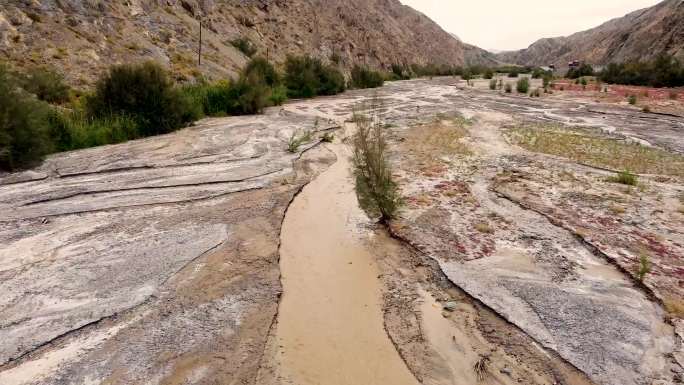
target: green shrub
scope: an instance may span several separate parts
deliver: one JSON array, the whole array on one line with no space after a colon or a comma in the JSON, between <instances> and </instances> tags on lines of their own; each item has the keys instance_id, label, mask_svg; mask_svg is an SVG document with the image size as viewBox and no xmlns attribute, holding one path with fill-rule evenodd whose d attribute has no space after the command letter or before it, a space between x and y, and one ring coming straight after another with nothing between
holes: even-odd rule
<instances>
[{"instance_id":1,"label":"green shrub","mask_svg":"<svg viewBox=\"0 0 684 385\"><path fill-rule=\"evenodd\" d=\"M526 77L522 77L517 81L516 88L517 92L520 93L526 94L529 90L530 83L528 78Z\"/></svg>"},{"instance_id":2,"label":"green shrub","mask_svg":"<svg viewBox=\"0 0 684 385\"><path fill-rule=\"evenodd\" d=\"M345 82L344 77L340 71L333 67L324 65L317 59L306 56L288 56L285 65L284 83L287 89L288 97L299 98L310 98L319 95L333 95L344 91L345 87Z\"/></svg>"},{"instance_id":3,"label":"green shrub","mask_svg":"<svg viewBox=\"0 0 684 385\"><path fill-rule=\"evenodd\" d=\"M232 45L240 51L246 56L251 58L257 52L257 48L255 46L248 38L244 37L240 37L231 41L231 45Z\"/></svg>"},{"instance_id":4,"label":"green shrub","mask_svg":"<svg viewBox=\"0 0 684 385\"><path fill-rule=\"evenodd\" d=\"M619 171L616 176L607 179L609 182L622 184L632 186L636 186L638 183L638 176L627 171Z\"/></svg>"},{"instance_id":5,"label":"green shrub","mask_svg":"<svg viewBox=\"0 0 684 385\"><path fill-rule=\"evenodd\" d=\"M637 101L637 96L635 95L631 95L628 97L628 101L630 105L636 105Z\"/></svg>"},{"instance_id":6,"label":"green shrub","mask_svg":"<svg viewBox=\"0 0 684 385\"><path fill-rule=\"evenodd\" d=\"M469 69L464 69L464 70L461 76L462 80L465 80L468 86L472 85L471 84L471 80L473 79L473 75L470 71Z\"/></svg>"},{"instance_id":7,"label":"green shrub","mask_svg":"<svg viewBox=\"0 0 684 385\"><path fill-rule=\"evenodd\" d=\"M280 76L276 70L273 65L264 58L260 57L256 57L250 61L242 71L241 74L247 77L256 74L262 77L266 85L270 87L276 87L281 84Z\"/></svg>"},{"instance_id":8,"label":"green shrub","mask_svg":"<svg viewBox=\"0 0 684 385\"><path fill-rule=\"evenodd\" d=\"M6 67L0 65L0 170L12 171L21 168L33 166L41 161L45 155L52 151L52 146L49 139L48 132L47 118L49 111L49 107L46 103L38 101L20 89L17 80Z\"/></svg>"},{"instance_id":9,"label":"green shrub","mask_svg":"<svg viewBox=\"0 0 684 385\"><path fill-rule=\"evenodd\" d=\"M367 68L356 65L353 68L351 72L351 86L356 89L373 88L381 87L385 81L379 72L371 70Z\"/></svg>"},{"instance_id":10,"label":"green shrub","mask_svg":"<svg viewBox=\"0 0 684 385\"><path fill-rule=\"evenodd\" d=\"M484 72L483 77L485 79L492 79L494 77L494 73L491 68L490 70L489 68Z\"/></svg>"},{"instance_id":11,"label":"green shrub","mask_svg":"<svg viewBox=\"0 0 684 385\"><path fill-rule=\"evenodd\" d=\"M22 86L26 91L35 95L39 99L51 103L63 104L69 100L70 87L64 83L63 76L49 69L42 67L38 67L29 70L28 74L22 77Z\"/></svg>"},{"instance_id":12,"label":"green shrub","mask_svg":"<svg viewBox=\"0 0 684 385\"><path fill-rule=\"evenodd\" d=\"M411 73L410 69L405 67L405 66L398 64L392 64L391 67L392 73L394 76L396 80L407 80L411 78Z\"/></svg>"},{"instance_id":13,"label":"green shrub","mask_svg":"<svg viewBox=\"0 0 684 385\"><path fill-rule=\"evenodd\" d=\"M344 75L337 69L331 66L322 65L318 71L318 74L320 86L317 95L335 95L345 91L346 88Z\"/></svg>"},{"instance_id":14,"label":"green shrub","mask_svg":"<svg viewBox=\"0 0 684 385\"><path fill-rule=\"evenodd\" d=\"M505 88L505 92L508 93L512 93L512 87L511 83L506 83Z\"/></svg>"},{"instance_id":15,"label":"green shrub","mask_svg":"<svg viewBox=\"0 0 684 385\"><path fill-rule=\"evenodd\" d=\"M509 72L508 77L511 78L518 78L519 74L518 70L511 70L513 71Z\"/></svg>"},{"instance_id":16,"label":"green shrub","mask_svg":"<svg viewBox=\"0 0 684 385\"><path fill-rule=\"evenodd\" d=\"M183 126L189 122L186 109L191 107L187 105L188 99L182 97L180 90L175 89L166 72L160 65L152 62L148 62L138 65L123 65L113 66L108 73L97 82L95 93L87 98L86 107L89 117L96 118L105 118L117 115L127 115L136 121L141 136L147 136L168 133Z\"/></svg>"},{"instance_id":17,"label":"green shrub","mask_svg":"<svg viewBox=\"0 0 684 385\"><path fill-rule=\"evenodd\" d=\"M545 71L540 68L535 68L532 73L532 78L534 79L538 79L543 77L546 73L546 71Z\"/></svg>"},{"instance_id":18,"label":"green shrub","mask_svg":"<svg viewBox=\"0 0 684 385\"><path fill-rule=\"evenodd\" d=\"M582 77L580 81L580 83L581 85L586 87L588 83L585 77Z\"/></svg>"},{"instance_id":19,"label":"green shrub","mask_svg":"<svg viewBox=\"0 0 684 385\"><path fill-rule=\"evenodd\" d=\"M490 79L489 86L490 90L496 90L497 86L497 81L496 79L492 79L491 81Z\"/></svg>"},{"instance_id":20,"label":"green shrub","mask_svg":"<svg viewBox=\"0 0 684 385\"><path fill-rule=\"evenodd\" d=\"M602 81L614 84L622 84L657 87L679 87L684 85L684 64L678 59L670 55L660 55L656 59L649 61L634 61L623 63L611 63L598 75Z\"/></svg>"},{"instance_id":21,"label":"green shrub","mask_svg":"<svg viewBox=\"0 0 684 385\"><path fill-rule=\"evenodd\" d=\"M595 74L592 66L586 63L584 63L579 66L580 67L570 68L566 75L566 78L573 79L577 79L581 77L588 76L592 76Z\"/></svg>"},{"instance_id":22,"label":"green shrub","mask_svg":"<svg viewBox=\"0 0 684 385\"><path fill-rule=\"evenodd\" d=\"M270 105L274 106L278 106L282 105L286 100L287 102L287 90L285 86L281 85L279 85L271 90L271 95L269 99L270 103Z\"/></svg>"},{"instance_id":23,"label":"green shrub","mask_svg":"<svg viewBox=\"0 0 684 385\"><path fill-rule=\"evenodd\" d=\"M387 158L387 145L384 127L376 120L360 114L354 113L354 120L357 126L357 131L353 138L353 171L355 179L355 187L360 206L371 216L379 216L381 222L387 222L395 217L402 202L397 185L392 176L392 170Z\"/></svg>"},{"instance_id":24,"label":"green shrub","mask_svg":"<svg viewBox=\"0 0 684 385\"><path fill-rule=\"evenodd\" d=\"M232 115L255 114L263 112L263 109L268 106L271 95L271 89L266 82L263 76L257 72L250 72L242 75L237 82L234 83L233 86L237 95L237 105L232 106L235 108L229 108L227 112Z\"/></svg>"},{"instance_id":25,"label":"green shrub","mask_svg":"<svg viewBox=\"0 0 684 385\"><path fill-rule=\"evenodd\" d=\"M322 141L328 143L332 143L334 140L334 134L327 132L321 138Z\"/></svg>"}]
</instances>

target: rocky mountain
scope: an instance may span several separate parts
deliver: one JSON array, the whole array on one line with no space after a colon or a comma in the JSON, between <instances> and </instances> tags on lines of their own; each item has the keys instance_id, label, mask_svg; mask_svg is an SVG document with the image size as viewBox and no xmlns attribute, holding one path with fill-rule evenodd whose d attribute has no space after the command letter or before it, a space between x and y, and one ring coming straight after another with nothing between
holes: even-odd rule
<instances>
[{"instance_id":1,"label":"rocky mountain","mask_svg":"<svg viewBox=\"0 0 684 385\"><path fill-rule=\"evenodd\" d=\"M650 59L662 53L668 53L684 59L684 0L666 0L652 7L635 11L623 17L611 20L595 28L565 37L547 38L539 40L526 49L497 54L497 58L505 62L526 65L543 65L554 64L561 67L573 60L579 60L601 65L611 62L619 62Z\"/></svg>"},{"instance_id":2,"label":"rocky mountain","mask_svg":"<svg viewBox=\"0 0 684 385\"><path fill-rule=\"evenodd\" d=\"M239 39L247 39L253 43L259 54L281 63L288 54L309 54L328 60L335 57L345 69L358 63L387 68L393 63L465 64L466 60L479 60L487 57L486 52L458 41L427 17L396 0L222 0L1 0L0 5L0 60L5 59L16 66L51 65L63 72L73 84L89 84L105 68L112 64L151 59L164 63L178 79L203 75L215 78L233 74L249 59L231 43ZM200 38L200 18L202 22L202 64L198 66L198 50Z\"/></svg>"}]
</instances>

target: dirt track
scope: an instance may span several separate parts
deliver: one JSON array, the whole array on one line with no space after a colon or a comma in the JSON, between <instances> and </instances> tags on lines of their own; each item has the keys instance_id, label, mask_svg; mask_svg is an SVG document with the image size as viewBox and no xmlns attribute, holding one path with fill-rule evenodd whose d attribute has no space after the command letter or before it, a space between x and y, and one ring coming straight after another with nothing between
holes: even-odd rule
<instances>
[{"instance_id":1,"label":"dirt track","mask_svg":"<svg viewBox=\"0 0 684 385\"><path fill-rule=\"evenodd\" d=\"M643 190L626 192L604 180L609 171L526 150L510 142L506 130L514 124L555 122L600 128L604 133L684 153L684 118L636 112L628 107L565 99L559 95L537 99L468 88L452 79L392 83L377 91L355 91L336 97L290 103L263 116L206 120L196 127L166 136L54 156L37 170L0 178L0 292L0 384L126 384L297 383L281 369L288 353L279 352L279 320L281 227L288 206L303 187L338 158L317 141L306 146L297 154L286 153L286 141L292 130L341 127L360 102L376 95L383 101L381 115L391 129L395 163L407 206L391 229L402 242L389 239L381 229L351 223L360 244L367 244L377 269L378 305L382 307L385 332L380 337L393 344L410 373L422 384L473 384L475 361L485 362L487 381L493 383L636 384L675 383L680 372L679 316L671 304L681 300L676 273L682 259L684 216L673 207L683 190L681 176L643 175ZM640 285L632 274L636 256L630 247L641 238L649 248L655 271ZM617 202L628 211L606 220L606 206ZM442 314L441 306L453 302L456 309Z\"/></svg>"}]
</instances>

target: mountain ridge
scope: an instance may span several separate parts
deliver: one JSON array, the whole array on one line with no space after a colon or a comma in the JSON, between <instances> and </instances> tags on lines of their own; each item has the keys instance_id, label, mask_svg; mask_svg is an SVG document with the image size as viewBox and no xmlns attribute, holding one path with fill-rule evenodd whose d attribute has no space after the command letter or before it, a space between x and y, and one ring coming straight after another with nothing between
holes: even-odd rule
<instances>
[{"instance_id":1,"label":"mountain ridge","mask_svg":"<svg viewBox=\"0 0 684 385\"><path fill-rule=\"evenodd\" d=\"M49 65L61 71L71 83L88 85L110 64L150 60L161 62L180 80L204 76L210 78L234 76L249 58L231 44L237 39L247 39L253 43L258 55L266 56L277 63L282 63L288 54L308 54L329 62L335 56L346 70L357 64L388 69L391 64L438 64L463 65L495 62L496 58L484 50L458 41L425 15L395 0L242 0L128 0L121 2L109 2L82 0L37 0L10 4L0 4L0 53L10 63L19 67ZM203 20L202 66L198 66L199 18Z\"/></svg>"},{"instance_id":2,"label":"mountain ridge","mask_svg":"<svg viewBox=\"0 0 684 385\"><path fill-rule=\"evenodd\" d=\"M497 59L507 63L536 66L553 64L560 67L566 66L569 61L578 60L598 65L604 65L610 62L620 62L652 59L661 54L668 54L684 59L684 0L666 0L654 6L637 10L620 17L612 19L596 27L567 36L544 38L538 40L525 49L514 51L507 51L495 55Z\"/></svg>"}]
</instances>

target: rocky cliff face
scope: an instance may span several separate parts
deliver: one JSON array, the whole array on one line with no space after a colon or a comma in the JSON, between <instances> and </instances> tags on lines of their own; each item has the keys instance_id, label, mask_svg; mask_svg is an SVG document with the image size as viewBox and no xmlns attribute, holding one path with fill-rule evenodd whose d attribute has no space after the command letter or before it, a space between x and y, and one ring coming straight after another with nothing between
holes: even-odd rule
<instances>
[{"instance_id":1,"label":"rocky cliff face","mask_svg":"<svg viewBox=\"0 0 684 385\"><path fill-rule=\"evenodd\" d=\"M580 60L599 65L616 62L651 59L662 53L668 53L684 59L684 0L665 0L655 6L633 12L621 18L614 19L598 27L566 37L541 39L526 49L518 51L504 52L497 55L500 60L510 63L525 65L543 65L554 64L562 67L572 60Z\"/></svg>"},{"instance_id":2,"label":"rocky cliff face","mask_svg":"<svg viewBox=\"0 0 684 385\"><path fill-rule=\"evenodd\" d=\"M346 69L359 62L374 67L387 67L393 63L465 64L466 45L455 39L424 15L395 0L119 0L0 0L0 56L19 66L50 64L62 71L72 83L88 84L109 64L151 59L163 62L180 79L201 75L219 77L233 74L249 59L231 44L234 39L247 38L255 44L259 54L281 63L288 54L310 54L327 60L336 55ZM198 21L201 17L203 21L202 66L197 66L200 29ZM486 55L472 48L468 48L472 61Z\"/></svg>"}]
</instances>

